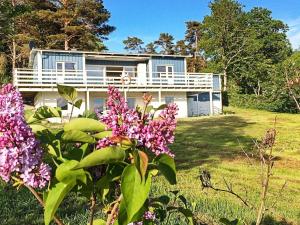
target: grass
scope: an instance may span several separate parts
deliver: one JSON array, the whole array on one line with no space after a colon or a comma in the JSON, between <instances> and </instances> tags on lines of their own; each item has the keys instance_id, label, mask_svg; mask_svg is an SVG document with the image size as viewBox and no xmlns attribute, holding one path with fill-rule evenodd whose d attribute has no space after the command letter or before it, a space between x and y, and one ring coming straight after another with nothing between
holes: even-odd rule
<instances>
[{"instance_id":1,"label":"grass","mask_svg":"<svg viewBox=\"0 0 300 225\"><path fill-rule=\"evenodd\" d=\"M199 170L209 170L212 176L212 181L216 186L224 188L224 178L233 185L233 189L245 197L245 190L248 190L247 198L256 205L258 201L260 184L258 167L249 165L241 149L243 147L245 151L251 152L254 139L262 137L267 129L273 127L275 117L277 117L276 127L279 133L275 149L276 159L273 175L270 186L269 205L276 201L275 207L268 211L264 224L269 225L300 224L300 115L271 113L264 111L245 109L229 108L225 110L232 113L223 116L180 119L177 130L176 141L172 148L176 155L178 174L178 185L170 186L162 177L158 177L153 188L153 195L162 194L169 190L179 189L190 201L196 203L196 215L200 220L209 224L218 224L219 218L224 217L231 219L239 218L246 224L251 224L255 219L256 211L248 208L235 198L225 193L219 193L209 190L202 190L199 178ZM42 224L42 211L26 190L21 190L17 193L14 189L2 186L0 190L0 218L1 224L15 225L20 224ZM83 200L72 194L60 209L60 215L68 224L86 224L88 206L84 204ZM279 191L286 180L287 186L279 197Z\"/></svg>"}]
</instances>

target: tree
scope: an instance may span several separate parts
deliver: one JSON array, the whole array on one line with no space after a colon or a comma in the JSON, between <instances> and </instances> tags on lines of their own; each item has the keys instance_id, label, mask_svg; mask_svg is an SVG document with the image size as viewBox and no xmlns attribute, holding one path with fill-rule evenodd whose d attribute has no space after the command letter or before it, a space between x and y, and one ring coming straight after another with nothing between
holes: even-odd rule
<instances>
[{"instance_id":1,"label":"tree","mask_svg":"<svg viewBox=\"0 0 300 225\"><path fill-rule=\"evenodd\" d=\"M192 55L193 57L187 59L187 62L188 70L192 72L200 72L203 68L205 65L205 61L204 57L200 54L200 48L199 48L201 29L201 23L197 21L187 21L186 24L185 41L187 45L188 54Z\"/></svg>"},{"instance_id":2,"label":"tree","mask_svg":"<svg viewBox=\"0 0 300 225\"><path fill-rule=\"evenodd\" d=\"M186 45L184 40L180 40L176 42L175 49L175 53L177 54L184 55L188 55L188 50L187 45Z\"/></svg>"},{"instance_id":3,"label":"tree","mask_svg":"<svg viewBox=\"0 0 300 225\"><path fill-rule=\"evenodd\" d=\"M157 46L152 42L148 43L145 47L145 53L152 54L156 54L157 53L156 50Z\"/></svg>"},{"instance_id":4,"label":"tree","mask_svg":"<svg viewBox=\"0 0 300 225\"><path fill-rule=\"evenodd\" d=\"M215 0L209 6L211 10L211 15L205 17L202 24L200 45L204 50L207 57L211 58L219 65L220 71L224 76L224 90L227 90L227 81L229 73L229 66L233 65L237 60L241 60L238 58L241 54L246 49L247 43L248 38L247 37L248 33L245 24L245 14L242 10L242 5L234 0Z\"/></svg>"},{"instance_id":5,"label":"tree","mask_svg":"<svg viewBox=\"0 0 300 225\"><path fill-rule=\"evenodd\" d=\"M56 8L52 10L40 10L36 13L46 22L53 23L59 28L53 33L48 36L47 45L52 48L63 48L68 51L71 48L75 48L83 50L104 50L103 40L107 39L107 37L115 28L107 24L108 19L110 18L110 14L107 9L104 8L102 0L47 0Z\"/></svg>"},{"instance_id":6,"label":"tree","mask_svg":"<svg viewBox=\"0 0 300 225\"><path fill-rule=\"evenodd\" d=\"M271 13L268 9L260 8L255 7L246 14L248 30L251 35L252 33L251 40L248 39L248 46L247 51L242 52L240 57L247 60L241 60L235 63L234 69L233 78L240 83L243 83L242 93L253 93L258 96L262 94L270 84L270 80L274 79L274 74L276 74L277 64L283 62L291 53L291 48L286 35L287 27L282 21L273 19Z\"/></svg>"},{"instance_id":7,"label":"tree","mask_svg":"<svg viewBox=\"0 0 300 225\"><path fill-rule=\"evenodd\" d=\"M174 38L171 34L167 33L161 33L158 40L154 42L157 46L161 48L160 54L161 53L166 54L174 54L174 45L173 40L174 42Z\"/></svg>"},{"instance_id":8,"label":"tree","mask_svg":"<svg viewBox=\"0 0 300 225\"><path fill-rule=\"evenodd\" d=\"M142 46L144 43L140 38L136 37L128 37L127 39L123 41L124 46L125 45L124 49L131 52L142 53L144 50Z\"/></svg>"},{"instance_id":9,"label":"tree","mask_svg":"<svg viewBox=\"0 0 300 225\"><path fill-rule=\"evenodd\" d=\"M7 55L10 60L11 69L14 70L17 64L21 62L24 57L24 54L26 54L26 47L24 44L29 37L25 30L22 29L21 26L24 22L21 17L31 8L26 3L26 1L16 0L3 0L0 4L0 35L1 39L0 43L1 49Z\"/></svg>"}]
</instances>

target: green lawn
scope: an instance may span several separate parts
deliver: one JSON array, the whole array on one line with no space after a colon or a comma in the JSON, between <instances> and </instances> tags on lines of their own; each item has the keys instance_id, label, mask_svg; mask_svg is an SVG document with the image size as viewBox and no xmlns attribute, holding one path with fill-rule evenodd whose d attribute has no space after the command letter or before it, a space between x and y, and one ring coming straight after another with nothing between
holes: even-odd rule
<instances>
[{"instance_id":1,"label":"green lawn","mask_svg":"<svg viewBox=\"0 0 300 225\"><path fill-rule=\"evenodd\" d=\"M169 190L180 189L188 198L190 202L196 203L196 212L198 219L209 224L218 224L219 218L226 217L230 219L239 218L243 220L245 224L251 224L255 219L256 211L249 209L231 195L224 193L219 193L209 190L202 190L199 178L199 170L209 170L212 176L212 180L215 185L224 188L224 178L233 185L233 189L245 197L245 190L248 190L247 198L257 204L260 184L258 167L253 166L248 164L246 158L241 149L243 147L245 151L252 151L253 140L262 136L266 129L273 127L275 117L277 116L277 123L278 137L275 149L276 159L274 173L270 185L271 189L269 197L271 205L276 199L275 207L269 210L267 218L264 224L300 224L300 119L299 115L273 113L262 111L245 109L227 108L228 115L220 116L184 119L179 121L176 137L176 142L172 147L176 155L178 174L178 183L176 187L169 186L165 180L160 177L156 178L156 182L153 191L153 195L164 193ZM40 207L35 205L35 201L26 190L21 190L18 194L10 188L0 187L0 223L13 225L22 224L42 224L42 211ZM61 217L65 218L65 222L71 224L86 224L88 206L83 203L82 199L71 196L60 210ZM285 181L287 181L287 186L279 197L278 192Z\"/></svg>"}]
</instances>

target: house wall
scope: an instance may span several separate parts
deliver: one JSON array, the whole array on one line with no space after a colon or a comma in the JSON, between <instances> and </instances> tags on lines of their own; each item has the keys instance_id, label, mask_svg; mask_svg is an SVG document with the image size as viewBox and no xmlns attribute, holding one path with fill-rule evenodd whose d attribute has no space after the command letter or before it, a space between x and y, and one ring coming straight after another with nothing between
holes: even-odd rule
<instances>
[{"instance_id":1,"label":"house wall","mask_svg":"<svg viewBox=\"0 0 300 225\"><path fill-rule=\"evenodd\" d=\"M165 97L174 97L174 103L175 103L179 106L178 118L182 118L187 117L187 102L186 93L182 92L174 93L176 92L162 92L161 95L161 103L159 103L159 96L157 92L148 92L153 96L151 106L152 104L155 108L156 107L160 106L160 104L165 104ZM135 100L135 105L138 105L143 106L144 104L142 99L143 93L141 92L128 92L127 94L127 98L134 98ZM97 98L102 98L107 99L107 94L103 92L90 92L90 109L94 111L94 99Z\"/></svg>"},{"instance_id":2,"label":"house wall","mask_svg":"<svg viewBox=\"0 0 300 225\"><path fill-rule=\"evenodd\" d=\"M60 96L58 93L59 92L40 92L35 96L34 103L35 107L37 108L44 105L46 106L57 107L57 99L61 97ZM73 114L75 116L77 116L85 111L85 93L81 92L78 93L78 98L81 98L83 101L80 109L74 107ZM69 117L69 116L71 112L71 106L72 105L68 104L68 110L62 110L62 113L63 117ZM60 120L51 120L54 122L60 122Z\"/></svg>"},{"instance_id":3,"label":"house wall","mask_svg":"<svg viewBox=\"0 0 300 225\"><path fill-rule=\"evenodd\" d=\"M181 57L157 57L153 56L152 59L152 67L153 77L157 77L157 75L159 75L154 73L157 72L157 66L162 65L172 65L174 69L175 77L176 75L176 73L184 73L185 71L185 63L184 61L185 59Z\"/></svg>"},{"instance_id":4,"label":"house wall","mask_svg":"<svg viewBox=\"0 0 300 225\"><path fill-rule=\"evenodd\" d=\"M55 70L56 68L56 62L75 62L76 64L76 69L78 70L82 70L83 68L83 54L81 53L75 53L69 52L71 53L55 52L43 52L42 55L42 63L43 69L51 69Z\"/></svg>"},{"instance_id":5,"label":"house wall","mask_svg":"<svg viewBox=\"0 0 300 225\"><path fill-rule=\"evenodd\" d=\"M159 94L156 92L148 92L153 96L151 105L157 107L165 103L166 97L173 97L175 102L178 106L179 110L177 118L182 118L190 116L209 115L210 113L210 97L209 92L195 93L189 93L188 95L184 92L161 92L161 102L159 102ZM57 106L57 99L60 98L59 94L55 92L41 92L36 95L35 100L35 107L39 107L45 105L55 107ZM218 114L222 112L221 93L216 91L213 95L213 113ZM89 102L90 110L94 112L94 102L95 98L103 98L105 101L107 98L107 92L90 92ZM135 98L135 106L138 105L143 106L143 102L142 98L143 94L142 92L127 92L127 98ZM80 109L74 108L73 116L77 116L85 111L86 99L86 92L79 92L79 98L83 99L82 105ZM64 117L69 117L71 110L71 105L69 105L67 110L62 111ZM190 97L193 96L193 98Z\"/></svg>"},{"instance_id":6,"label":"house wall","mask_svg":"<svg viewBox=\"0 0 300 225\"><path fill-rule=\"evenodd\" d=\"M188 116L195 116L208 115L215 114L213 115L220 114L222 111L222 107L221 92L213 92L212 95L212 112L211 114L210 102L211 104L210 93L208 92L202 92L198 93L188 93L188 98L187 102L188 106Z\"/></svg>"}]
</instances>

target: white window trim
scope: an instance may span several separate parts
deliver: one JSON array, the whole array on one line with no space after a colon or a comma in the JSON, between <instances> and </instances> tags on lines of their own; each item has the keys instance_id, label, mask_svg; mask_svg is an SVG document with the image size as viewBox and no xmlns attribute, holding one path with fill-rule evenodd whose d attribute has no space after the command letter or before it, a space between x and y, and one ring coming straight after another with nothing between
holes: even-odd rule
<instances>
[{"instance_id":1,"label":"white window trim","mask_svg":"<svg viewBox=\"0 0 300 225\"><path fill-rule=\"evenodd\" d=\"M174 65L172 64L158 64L160 65L156 65L156 73L160 75L161 78L161 74L166 74L168 77L168 79L170 74L173 79L174 75ZM161 72L158 72L157 69L158 66L162 66L166 68L166 72L165 73ZM168 68L166 67L172 67L172 73L168 72Z\"/></svg>"},{"instance_id":2,"label":"white window trim","mask_svg":"<svg viewBox=\"0 0 300 225\"><path fill-rule=\"evenodd\" d=\"M60 63L62 64L62 72L66 72L65 68L65 64L68 63L73 63L74 64L75 72L77 69L77 63L76 62L68 61L56 61L56 71L58 71L57 64Z\"/></svg>"}]
</instances>

